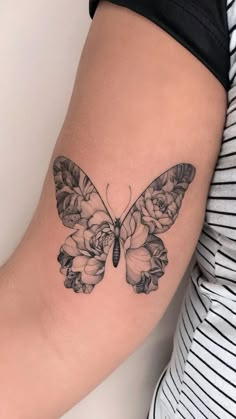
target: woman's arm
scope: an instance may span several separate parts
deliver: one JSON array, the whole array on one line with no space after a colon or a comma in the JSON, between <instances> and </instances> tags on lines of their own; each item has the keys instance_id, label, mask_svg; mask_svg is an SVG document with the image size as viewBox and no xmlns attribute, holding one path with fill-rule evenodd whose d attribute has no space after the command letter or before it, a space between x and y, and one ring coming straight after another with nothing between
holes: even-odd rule
<instances>
[{"instance_id":1,"label":"woman's arm","mask_svg":"<svg viewBox=\"0 0 236 419\"><path fill-rule=\"evenodd\" d=\"M53 155L37 210L23 241L9 261L1 270L0 318L1 328L0 367L0 418L57 418L90 391L128 356L143 341L160 319L174 294L192 255L202 226L207 193L218 151L224 122L226 101L224 89L212 74L184 48L162 30L144 18L124 8L103 2L99 7L91 27L80 62L70 106ZM65 203L65 195L59 199L59 209L64 225L58 216L53 171L53 163L58 156L64 156L67 160L58 160L54 170L59 191L66 185L66 193L77 186L70 184L72 170L76 181L80 172L75 166L82 168L95 185L110 212L107 200L118 217L129 202L129 185L132 191L130 207L152 181L174 166L183 163L192 165L178 168L178 176L183 177L178 188L173 190L177 172L169 172L169 196L164 205L170 205L171 193L175 192L174 206L168 208L169 219L155 224L151 218L160 219L160 212L154 216L149 208L137 208L145 219L135 219L141 231L136 243L137 249L147 228L165 244L155 239L153 255L149 238L138 257L133 253L129 261L129 285L126 280L125 256L123 250L118 268L113 267L111 249L106 260L104 277L93 289L91 293L75 293L78 282L71 288L66 289L63 284L65 277L59 271L58 254L67 237L79 229L78 212L74 212L72 200ZM148 294L138 293L137 278L141 261L147 267L151 264L148 254L154 258L154 250L158 256L155 262L156 273L160 263L165 272L159 281L158 288ZM76 257L89 248L80 239L67 242L67 255ZM84 253L84 266L80 259L60 259L64 274L71 262L75 263L73 273L85 267L88 255ZM87 270L87 275L102 277L105 249L99 255L100 273L92 260ZM76 163L61 177L62 163L68 167L68 159ZM126 250L135 249L130 240L126 244ZM169 228L170 217L176 222ZM73 217L66 218L68 208ZM90 285L88 276L84 276L86 283ZM149 289L155 289L153 282ZM92 287L83 288L88 292ZM185 176L179 170L185 170ZM80 208L77 201L74 206Z\"/></svg>"}]
</instances>

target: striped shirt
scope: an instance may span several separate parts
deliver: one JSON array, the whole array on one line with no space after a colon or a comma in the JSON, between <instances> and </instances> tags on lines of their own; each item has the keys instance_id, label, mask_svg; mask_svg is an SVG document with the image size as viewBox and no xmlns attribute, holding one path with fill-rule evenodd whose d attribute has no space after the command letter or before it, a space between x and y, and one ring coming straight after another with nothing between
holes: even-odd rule
<instances>
[{"instance_id":1,"label":"striped shirt","mask_svg":"<svg viewBox=\"0 0 236 419\"><path fill-rule=\"evenodd\" d=\"M231 61L229 74L230 86L228 93L228 110L221 148L208 196L205 221L201 235L196 248L196 263L191 274L187 291L183 301L175 334L172 356L159 381L155 390L149 414L149 419L229 419L236 418L236 0L227 0L227 7L229 34L229 44Z\"/></svg>"}]
</instances>

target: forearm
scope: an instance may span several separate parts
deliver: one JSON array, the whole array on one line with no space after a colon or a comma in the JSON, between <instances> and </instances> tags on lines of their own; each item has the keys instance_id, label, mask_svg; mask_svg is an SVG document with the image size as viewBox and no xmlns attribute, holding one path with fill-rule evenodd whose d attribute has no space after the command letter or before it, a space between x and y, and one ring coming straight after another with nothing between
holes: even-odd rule
<instances>
[{"instance_id":1,"label":"forearm","mask_svg":"<svg viewBox=\"0 0 236 419\"><path fill-rule=\"evenodd\" d=\"M0 318L3 344L0 349L1 375L0 386L2 417L31 418L53 418L61 414L92 389L140 344L161 318L175 291L192 255L203 220L207 191L219 147L225 108L225 95L223 89L210 72L188 52L165 33L141 17L124 9L104 3L100 8L93 22L81 60L68 113L53 155L37 211L23 241L2 272L1 313ZM117 269L112 266L111 256L107 259L104 278L90 294L78 294L64 287L57 260L58 250L72 232L62 224L57 214L52 166L56 156L66 156L83 169L93 181L102 198L106 201L106 186L110 183L109 200L117 215L121 214L129 199L129 184L132 189L132 204L152 181L174 165L185 162L196 167L196 175L184 199L179 217L170 230L161 236L168 251L168 265L157 290L147 295L135 293L126 281L124 254Z\"/></svg>"}]
</instances>

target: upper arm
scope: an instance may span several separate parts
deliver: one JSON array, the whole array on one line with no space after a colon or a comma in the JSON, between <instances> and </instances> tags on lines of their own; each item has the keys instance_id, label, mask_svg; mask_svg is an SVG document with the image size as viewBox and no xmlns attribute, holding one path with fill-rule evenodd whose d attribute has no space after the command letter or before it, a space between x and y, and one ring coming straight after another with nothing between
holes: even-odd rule
<instances>
[{"instance_id":1,"label":"upper arm","mask_svg":"<svg viewBox=\"0 0 236 419\"><path fill-rule=\"evenodd\" d=\"M169 35L149 21L134 13L105 2L99 8L91 28L82 56L69 109L51 162L38 208L27 234L11 263L19 274L26 271L24 254L28 254L27 274L18 286L26 287L41 296L45 309L43 316L46 328L69 367L63 372L65 379L73 378L77 391L70 390L69 401L81 397L95 385L133 350L145 337L159 320L170 301L192 256L202 226L208 189L219 149L225 114L225 90L207 68ZM117 270L113 267L111 256L106 260L104 277L96 286L91 294L78 294L64 287L57 260L57 255L66 238L75 231L63 225L57 214L53 173L53 161L59 156L66 156L84 171L96 187L107 207L106 188L109 182L109 203L118 217L129 201L129 184L132 190L132 204L154 180L173 167L181 163L187 163L195 168L195 176L189 175L189 182L175 221L167 230L155 233L164 244L168 254L168 264L156 290L147 295L135 293L126 281L125 256L123 252ZM76 371L83 380L76 381ZM34 277L34 288L31 281Z\"/></svg>"}]
</instances>

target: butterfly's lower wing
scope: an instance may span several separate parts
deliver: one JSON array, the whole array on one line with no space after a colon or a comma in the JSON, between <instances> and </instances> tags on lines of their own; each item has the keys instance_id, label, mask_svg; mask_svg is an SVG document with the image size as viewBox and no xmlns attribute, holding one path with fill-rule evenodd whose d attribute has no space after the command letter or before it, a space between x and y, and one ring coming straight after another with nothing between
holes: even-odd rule
<instances>
[{"instance_id":1,"label":"butterfly's lower wing","mask_svg":"<svg viewBox=\"0 0 236 419\"><path fill-rule=\"evenodd\" d=\"M55 159L53 166L53 171L56 189L56 195L58 214L65 226L75 230L66 240L61 247L58 260L61 265L61 273L66 276L64 284L68 288L72 288L75 292L90 293L93 289L95 285L103 279L106 260L110 247L114 240L113 226L113 222L107 209L103 201L95 187L86 174L74 163L70 159L60 156Z\"/></svg>"},{"instance_id":2,"label":"butterfly's lower wing","mask_svg":"<svg viewBox=\"0 0 236 419\"><path fill-rule=\"evenodd\" d=\"M168 262L167 255L167 251L161 239L149 231L149 227L143 223L140 211L136 210L132 210L125 219L122 226L121 235L125 253L126 265L126 280L133 288L136 293L148 293L157 289L158 287L158 280L164 273L165 268Z\"/></svg>"},{"instance_id":3,"label":"butterfly's lower wing","mask_svg":"<svg viewBox=\"0 0 236 419\"><path fill-rule=\"evenodd\" d=\"M190 164L182 163L173 167L154 180L140 196L131 208L123 221L121 231L121 238L124 248L126 260L126 279L129 284L133 286L134 291L138 293L148 293L157 289L159 278L164 274L165 268L168 263L167 252L163 242L158 235L168 230L174 223L178 216L185 193L193 179L195 175L195 168Z\"/></svg>"}]
</instances>

